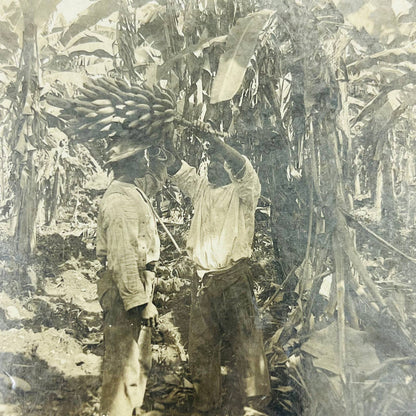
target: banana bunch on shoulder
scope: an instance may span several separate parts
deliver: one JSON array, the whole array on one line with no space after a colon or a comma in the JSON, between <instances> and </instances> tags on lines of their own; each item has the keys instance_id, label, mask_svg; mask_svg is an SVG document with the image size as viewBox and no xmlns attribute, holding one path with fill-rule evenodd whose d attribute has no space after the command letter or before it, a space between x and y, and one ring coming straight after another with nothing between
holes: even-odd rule
<instances>
[{"instance_id":1,"label":"banana bunch on shoulder","mask_svg":"<svg viewBox=\"0 0 416 416\"><path fill-rule=\"evenodd\" d=\"M46 100L50 105L60 108L59 118L67 122L66 133L70 135L75 135L81 141L116 137L129 137L151 143L162 141L173 134L174 122L177 117L176 109L176 99L172 91L156 85L152 88L145 85L130 84L123 80L106 77L102 78L92 79L81 88L77 97L72 99L49 95Z\"/></svg>"}]
</instances>

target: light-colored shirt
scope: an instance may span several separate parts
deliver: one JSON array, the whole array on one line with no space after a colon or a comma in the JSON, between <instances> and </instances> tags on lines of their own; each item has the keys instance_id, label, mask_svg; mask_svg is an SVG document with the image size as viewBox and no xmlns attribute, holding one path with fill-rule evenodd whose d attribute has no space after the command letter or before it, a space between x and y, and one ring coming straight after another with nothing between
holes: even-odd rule
<instances>
[{"instance_id":1,"label":"light-colored shirt","mask_svg":"<svg viewBox=\"0 0 416 416\"><path fill-rule=\"evenodd\" d=\"M146 197L135 185L114 180L106 191L100 204L97 228L97 257L106 257L107 263L107 268L111 273L112 280L118 289L126 310L149 302L143 282L141 273L145 268L147 263L158 260L160 255L160 242L157 230L156 220Z\"/></svg>"},{"instance_id":2,"label":"light-colored shirt","mask_svg":"<svg viewBox=\"0 0 416 416\"><path fill-rule=\"evenodd\" d=\"M198 175L195 169L183 161L180 170L172 177L172 181L187 195L191 198L194 208L194 215L192 219L187 242L187 251L192 260L197 264L200 269L208 271L222 270L230 267L240 259L250 257L252 252L252 244L254 233L254 215L261 189L260 183L257 174L249 161L246 157L243 177L237 180L225 163L225 166L231 180L230 184L217 188L210 184L205 176Z\"/></svg>"}]
</instances>

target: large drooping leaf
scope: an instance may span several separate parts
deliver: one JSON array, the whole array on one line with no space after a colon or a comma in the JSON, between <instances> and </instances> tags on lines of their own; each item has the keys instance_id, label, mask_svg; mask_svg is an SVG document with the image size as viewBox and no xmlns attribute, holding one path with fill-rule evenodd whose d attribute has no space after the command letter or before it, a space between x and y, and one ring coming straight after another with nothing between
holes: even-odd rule
<instances>
[{"instance_id":1,"label":"large drooping leaf","mask_svg":"<svg viewBox=\"0 0 416 416\"><path fill-rule=\"evenodd\" d=\"M381 92L366 105L358 115L355 120L355 122L361 121L366 116L373 113L382 107L383 107L386 102L392 100L389 93L395 90L398 90L409 84L416 84L416 73L410 72L400 77L388 84L383 87Z\"/></svg>"},{"instance_id":2,"label":"large drooping leaf","mask_svg":"<svg viewBox=\"0 0 416 416\"><path fill-rule=\"evenodd\" d=\"M99 42L108 43L111 45L113 41L111 37L102 34L94 31L86 30L81 33L72 37L70 41L66 44L66 48L67 50L72 47L76 45L79 45L92 42Z\"/></svg>"},{"instance_id":3,"label":"large drooping leaf","mask_svg":"<svg viewBox=\"0 0 416 416\"><path fill-rule=\"evenodd\" d=\"M86 43L74 45L73 47L69 48L67 52L70 57L74 56L83 55L93 55L101 57L107 57L111 58L113 55L113 49L110 41L105 43L101 42L89 42L91 43Z\"/></svg>"},{"instance_id":4,"label":"large drooping leaf","mask_svg":"<svg viewBox=\"0 0 416 416\"><path fill-rule=\"evenodd\" d=\"M380 160L383 146L380 138L385 137L385 135L380 135L379 132L384 132L393 127L398 123L401 117L405 112L409 108L416 104L416 89L412 87L409 91L397 90L392 91L387 94L387 98L383 105L371 114L371 122L366 125L370 133L369 134L379 139L375 156L376 160Z\"/></svg>"},{"instance_id":5,"label":"large drooping leaf","mask_svg":"<svg viewBox=\"0 0 416 416\"><path fill-rule=\"evenodd\" d=\"M318 331L313 332L308 340L301 347L302 351L312 356L314 366L334 374L340 374L339 360L338 335L336 322ZM358 372L363 373L369 372L377 368L380 362L378 358L374 347L367 341L368 335L363 331L358 331L348 327L346 329L347 334L346 341L348 349L347 363L351 366Z\"/></svg>"},{"instance_id":6,"label":"large drooping leaf","mask_svg":"<svg viewBox=\"0 0 416 416\"><path fill-rule=\"evenodd\" d=\"M101 20L106 18L119 9L119 0L98 0L86 9L71 25L67 31L62 38L61 42L65 45L72 39L72 37L89 28L97 23ZM145 4L149 0L136 0L134 6L139 7Z\"/></svg>"},{"instance_id":7,"label":"large drooping leaf","mask_svg":"<svg viewBox=\"0 0 416 416\"><path fill-rule=\"evenodd\" d=\"M359 60L353 62L348 64L347 67L350 70L358 71L369 67L381 61L392 63L400 63L404 61L416 62L416 48L413 43L405 47L399 48L389 49L369 56Z\"/></svg>"},{"instance_id":8,"label":"large drooping leaf","mask_svg":"<svg viewBox=\"0 0 416 416\"><path fill-rule=\"evenodd\" d=\"M239 89L243 80L248 65L257 45L259 35L272 14L272 10L263 10L239 19L228 35L226 45L225 51L221 57L218 69L217 74L214 80L211 95L211 103L215 103L231 99Z\"/></svg>"},{"instance_id":9,"label":"large drooping leaf","mask_svg":"<svg viewBox=\"0 0 416 416\"><path fill-rule=\"evenodd\" d=\"M373 113L371 118L371 122L366 124L364 130L364 138L371 138L375 143L373 159L378 161L383 160L385 148L385 143L388 136L384 133L389 130L394 128L397 123L404 118L409 109L416 104L416 91L414 88L407 91L399 90L395 90L388 93L387 100L384 105Z\"/></svg>"},{"instance_id":10,"label":"large drooping leaf","mask_svg":"<svg viewBox=\"0 0 416 416\"><path fill-rule=\"evenodd\" d=\"M113 13L118 10L119 4L119 0L98 0L86 9L71 25L65 33L62 38L61 42L65 45L76 35L85 30L89 28L97 23L101 20L109 16Z\"/></svg>"},{"instance_id":11,"label":"large drooping leaf","mask_svg":"<svg viewBox=\"0 0 416 416\"><path fill-rule=\"evenodd\" d=\"M367 69L360 71L357 75L353 74L349 76L350 83L359 83L371 81L376 83L381 81L382 83L387 82L391 82L391 80L395 79L403 75L408 72L405 67L400 67L397 65L391 65L383 63L382 64L374 65Z\"/></svg>"},{"instance_id":12,"label":"large drooping leaf","mask_svg":"<svg viewBox=\"0 0 416 416\"><path fill-rule=\"evenodd\" d=\"M36 5L35 22L39 27L43 25L50 19L52 15L55 11L58 5L62 0L38 0ZM29 0L29 5L34 6L33 1Z\"/></svg>"}]
</instances>

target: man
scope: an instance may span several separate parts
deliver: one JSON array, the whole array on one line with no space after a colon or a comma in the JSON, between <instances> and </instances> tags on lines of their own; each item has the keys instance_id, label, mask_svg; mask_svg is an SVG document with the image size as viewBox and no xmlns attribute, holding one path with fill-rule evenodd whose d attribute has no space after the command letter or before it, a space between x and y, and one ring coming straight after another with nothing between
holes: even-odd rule
<instances>
[{"instance_id":1,"label":"man","mask_svg":"<svg viewBox=\"0 0 416 416\"><path fill-rule=\"evenodd\" d=\"M103 374L100 416L129 416L143 414L141 409L148 375L151 365L151 354L150 333L144 334L157 324L158 312L152 301L153 270L160 253L160 243L154 214L148 198L159 192L166 177L166 169L163 156L148 145L138 143L130 139L121 139L109 151L107 164L114 173L114 178L105 193L100 205L97 229L97 255L104 266L98 285L98 294L104 316L104 333L105 353L103 361ZM141 328L142 324L149 328Z\"/></svg>"},{"instance_id":2,"label":"man","mask_svg":"<svg viewBox=\"0 0 416 416\"><path fill-rule=\"evenodd\" d=\"M228 344L233 355L233 371L236 377L225 407L231 414L239 416L243 415L243 406L267 398L270 392L270 385L260 325L252 289L248 260L251 255L254 230L254 215L261 189L257 174L248 159L216 137L209 137L211 160L208 166L208 178L198 175L195 169L183 161L176 160L168 169L172 180L193 202L194 212L187 241L187 251L197 268L194 294L191 306L189 352L190 365L195 391L194 403L195 415L219 415L221 392L221 354L224 343Z\"/></svg>"}]
</instances>

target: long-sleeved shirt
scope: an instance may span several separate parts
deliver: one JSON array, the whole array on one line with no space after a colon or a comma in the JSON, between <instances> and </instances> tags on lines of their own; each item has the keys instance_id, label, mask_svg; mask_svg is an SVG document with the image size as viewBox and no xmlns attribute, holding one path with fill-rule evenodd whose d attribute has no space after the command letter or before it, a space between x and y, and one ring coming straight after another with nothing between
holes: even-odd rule
<instances>
[{"instance_id":1,"label":"long-sleeved shirt","mask_svg":"<svg viewBox=\"0 0 416 416\"><path fill-rule=\"evenodd\" d=\"M232 174L230 169L225 165L231 180L230 184L220 187L215 187L209 183L206 177L198 175L195 169L183 161L180 170L172 177L172 181L187 195L191 198L194 208L194 215L192 219L187 242L187 251L192 260L197 264L200 270L212 271L225 269L232 266L237 260L250 257L252 252L252 244L254 233L254 215L261 189L260 183L257 174L249 161L246 157L243 178L238 179Z\"/></svg>"},{"instance_id":2,"label":"long-sleeved shirt","mask_svg":"<svg viewBox=\"0 0 416 416\"><path fill-rule=\"evenodd\" d=\"M114 180L105 193L100 205L97 228L97 256L106 258L111 281L102 283L115 284L118 289L126 310L149 302L148 294L147 296L143 275L146 264L158 260L160 255L160 244L155 217L149 204L145 199L144 195L135 185Z\"/></svg>"}]
</instances>

